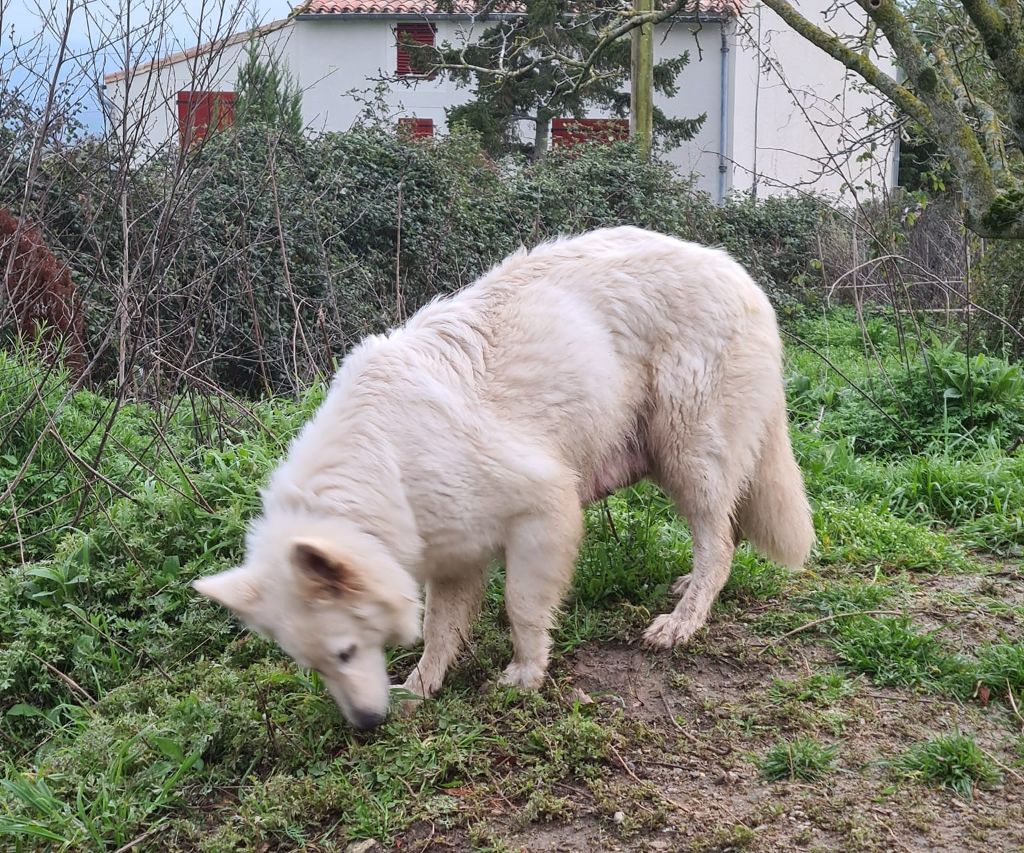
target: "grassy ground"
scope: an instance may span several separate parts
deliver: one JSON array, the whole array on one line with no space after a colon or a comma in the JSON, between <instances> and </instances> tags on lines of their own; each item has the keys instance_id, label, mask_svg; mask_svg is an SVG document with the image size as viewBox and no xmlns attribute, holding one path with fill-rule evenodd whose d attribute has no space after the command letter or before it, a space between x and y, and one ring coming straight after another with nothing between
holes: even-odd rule
<instances>
[{"instance_id":1,"label":"grassy ground","mask_svg":"<svg viewBox=\"0 0 1024 853\"><path fill-rule=\"evenodd\" d=\"M689 534L660 493L643 484L588 510L588 533L572 595L559 626L550 682L537 694L494 686L510 652L497 571L474 641L436 700L366 736L349 730L313 676L190 592L187 582L235 560L261 477L318 399L260 404L249 414L188 402L159 424L143 406L113 411L105 399L83 394L64 404L58 382L39 398L57 417L63 442L105 476L101 483L45 434L14 502L0 506L0 558L8 567L0 588L0 848L18 850L340 849L369 839L398 850L793 850L1009 850L1024 847L1024 585L1024 463L1021 371L992 358L966 359L950 346L932 342L928 359L901 355L897 327L880 319L861 326L838 315L798 323L788 365L795 445L809 484L820 542L804 572L786 572L743 549L709 626L690 646L667 655L644 652L634 642L651 615L669 608L668 584L690 566ZM0 389L0 425L19 424L0 458L0 483L22 467L39 435L40 406L22 412L29 369L7 361ZM403 677L416 655L399 651L392 668ZM883 404L880 413L846 379Z\"/></svg>"}]
</instances>

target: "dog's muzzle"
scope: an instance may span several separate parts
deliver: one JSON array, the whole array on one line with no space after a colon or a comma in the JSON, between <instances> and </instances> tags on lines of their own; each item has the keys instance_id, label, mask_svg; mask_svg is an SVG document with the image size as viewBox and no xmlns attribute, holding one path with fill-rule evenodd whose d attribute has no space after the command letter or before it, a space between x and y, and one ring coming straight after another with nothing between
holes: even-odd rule
<instances>
[{"instance_id":1,"label":"dog's muzzle","mask_svg":"<svg viewBox=\"0 0 1024 853\"><path fill-rule=\"evenodd\" d=\"M386 712L370 712L358 710L354 710L349 720L352 725L361 730L369 730L377 727L384 722L387 716Z\"/></svg>"}]
</instances>

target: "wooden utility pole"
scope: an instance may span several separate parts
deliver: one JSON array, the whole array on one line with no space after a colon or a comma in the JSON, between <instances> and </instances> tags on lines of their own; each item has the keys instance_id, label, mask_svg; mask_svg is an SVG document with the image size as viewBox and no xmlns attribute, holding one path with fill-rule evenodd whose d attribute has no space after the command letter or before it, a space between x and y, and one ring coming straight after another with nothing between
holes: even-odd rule
<instances>
[{"instance_id":1,"label":"wooden utility pole","mask_svg":"<svg viewBox=\"0 0 1024 853\"><path fill-rule=\"evenodd\" d=\"M654 29L653 24L648 22L632 30L631 37L632 57L630 127L632 136L637 143L641 156L645 161L649 158L652 144L653 122L653 67ZM653 13L653 0L634 0L634 14L639 15Z\"/></svg>"}]
</instances>

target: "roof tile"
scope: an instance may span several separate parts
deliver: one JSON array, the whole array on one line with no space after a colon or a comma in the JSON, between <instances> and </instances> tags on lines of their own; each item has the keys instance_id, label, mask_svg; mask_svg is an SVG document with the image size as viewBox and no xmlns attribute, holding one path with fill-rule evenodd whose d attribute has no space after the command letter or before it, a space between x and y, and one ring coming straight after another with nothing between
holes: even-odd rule
<instances>
[{"instance_id":1,"label":"roof tile","mask_svg":"<svg viewBox=\"0 0 1024 853\"><path fill-rule=\"evenodd\" d=\"M451 13L466 15L484 11L480 8L485 6L488 13L515 13L524 11L526 3L513 0L499 0L487 4L470 0L452 0L448 3L440 3L435 0L309 0L300 8L301 14L318 14L323 15L344 14L391 15L438 15ZM699 0L700 11L711 13L732 13L742 7L743 0Z\"/></svg>"}]
</instances>

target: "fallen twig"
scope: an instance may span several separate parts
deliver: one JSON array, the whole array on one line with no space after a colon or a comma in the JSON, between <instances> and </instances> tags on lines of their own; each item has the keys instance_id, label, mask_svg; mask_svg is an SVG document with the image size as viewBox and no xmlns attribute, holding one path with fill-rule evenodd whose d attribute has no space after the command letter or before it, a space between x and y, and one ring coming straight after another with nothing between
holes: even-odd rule
<instances>
[{"instance_id":1,"label":"fallen twig","mask_svg":"<svg viewBox=\"0 0 1024 853\"><path fill-rule=\"evenodd\" d=\"M867 610L832 614L812 621L785 633L763 647L756 653L758 657L770 648L774 647L787 638L817 625L837 619L856 616L879 615L893 615L897 616L904 615L902 611L884 610Z\"/></svg>"},{"instance_id":2,"label":"fallen twig","mask_svg":"<svg viewBox=\"0 0 1024 853\"><path fill-rule=\"evenodd\" d=\"M1022 733L1024 733L1024 716L1022 716L1015 699L1012 688L1008 679L1006 680L1007 686L1007 692L1010 704L1014 713L1022 725Z\"/></svg>"},{"instance_id":3,"label":"fallen twig","mask_svg":"<svg viewBox=\"0 0 1024 853\"><path fill-rule=\"evenodd\" d=\"M73 679L31 651L27 653L59 678L76 693L85 698L91 704L95 704L96 700L90 693Z\"/></svg>"},{"instance_id":4,"label":"fallen twig","mask_svg":"<svg viewBox=\"0 0 1024 853\"><path fill-rule=\"evenodd\" d=\"M625 760L613 744L609 744L609 748L620 764L630 777L639 785L643 785L644 783L629 766ZM652 809L640 802L634 804L650 814ZM670 803L677 808L681 808L680 806L669 799L662 794L659 794L660 797Z\"/></svg>"},{"instance_id":5,"label":"fallen twig","mask_svg":"<svg viewBox=\"0 0 1024 853\"><path fill-rule=\"evenodd\" d=\"M609 747L615 757L623 768L632 779L639 784L643 784L641 780L637 777L635 773L629 766L613 744L609 744Z\"/></svg>"},{"instance_id":6,"label":"fallen twig","mask_svg":"<svg viewBox=\"0 0 1024 853\"><path fill-rule=\"evenodd\" d=\"M983 749L981 750L1000 768L1011 775L1021 783L1024 784L1024 777L1017 771L1002 762L993 754L987 750Z\"/></svg>"},{"instance_id":7,"label":"fallen twig","mask_svg":"<svg viewBox=\"0 0 1024 853\"><path fill-rule=\"evenodd\" d=\"M167 822L162 822L155 825L139 836L118 848L114 853L126 853L140 844L150 838L158 832L163 830L167 826Z\"/></svg>"},{"instance_id":8,"label":"fallen twig","mask_svg":"<svg viewBox=\"0 0 1024 853\"><path fill-rule=\"evenodd\" d=\"M693 744L698 744L698 740L694 735L683 728L678 722L672 713L666 697L665 698L664 692L659 690L659 694L666 711L669 719L675 728L688 740Z\"/></svg>"}]
</instances>

